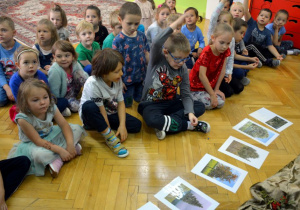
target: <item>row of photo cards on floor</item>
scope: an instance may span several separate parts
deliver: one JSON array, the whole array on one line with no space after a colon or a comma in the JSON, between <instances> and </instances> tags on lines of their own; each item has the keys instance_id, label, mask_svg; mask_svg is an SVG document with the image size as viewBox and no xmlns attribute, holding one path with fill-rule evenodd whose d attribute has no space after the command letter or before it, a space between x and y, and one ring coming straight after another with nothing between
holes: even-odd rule
<instances>
[{"instance_id":1,"label":"row of photo cards on floor","mask_svg":"<svg viewBox=\"0 0 300 210\"><path fill-rule=\"evenodd\" d=\"M177 177L154 196L171 209L181 210L179 209L188 209L192 210L201 209L214 209L220 204L181 178ZM234 193L237 191L247 174L247 171L241 169L209 154L205 154L203 158L198 162L191 172L216 184ZM259 169L262 165L269 153L269 152L234 137L230 136L219 149L219 151L249 165ZM266 146L268 146L279 134L256 123L246 118L235 126L233 128L256 141ZM279 132L280 132L292 124L291 122L264 108L262 108L250 114L251 116ZM138 209L140 210L159 210L159 208L149 201L148 203Z\"/></svg>"}]
</instances>

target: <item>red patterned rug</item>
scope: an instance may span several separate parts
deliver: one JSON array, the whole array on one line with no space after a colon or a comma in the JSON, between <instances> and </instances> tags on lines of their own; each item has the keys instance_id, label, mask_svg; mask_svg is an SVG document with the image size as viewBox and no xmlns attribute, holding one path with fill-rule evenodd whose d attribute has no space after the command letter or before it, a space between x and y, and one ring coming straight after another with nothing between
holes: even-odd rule
<instances>
[{"instance_id":1,"label":"red patterned rug","mask_svg":"<svg viewBox=\"0 0 300 210\"><path fill-rule=\"evenodd\" d=\"M105 25L110 32L109 20L109 16L110 12L120 8L124 1L125 0L108 0L104 1L98 0L62 0L58 1L36 0L0 0L0 16L4 15L12 18L15 24L16 29L17 33L16 38L27 45L32 46L36 39L35 29L38 21L43 18L47 18L47 14L51 6L54 2L59 4L65 11L67 16L68 22L68 29L70 33L70 41L74 43L78 42L75 32L75 28L78 22L83 19L84 13L85 8L89 5L93 4L99 7L101 11L103 25Z\"/></svg>"}]
</instances>

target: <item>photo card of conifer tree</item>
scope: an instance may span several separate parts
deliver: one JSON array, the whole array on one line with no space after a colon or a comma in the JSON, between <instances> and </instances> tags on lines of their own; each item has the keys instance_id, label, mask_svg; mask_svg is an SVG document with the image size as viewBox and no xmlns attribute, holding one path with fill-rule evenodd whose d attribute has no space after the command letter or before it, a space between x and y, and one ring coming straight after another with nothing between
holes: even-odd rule
<instances>
[{"instance_id":1,"label":"photo card of conifer tree","mask_svg":"<svg viewBox=\"0 0 300 210\"><path fill-rule=\"evenodd\" d=\"M171 209L176 210L186 209L193 210L211 210L215 209L220 204L214 200L193 186L181 178L177 177L156 194L154 196Z\"/></svg>"},{"instance_id":2,"label":"photo card of conifer tree","mask_svg":"<svg viewBox=\"0 0 300 210\"><path fill-rule=\"evenodd\" d=\"M261 167L269 153L269 152L260 148L243 141L232 136L230 136L219 149L218 151L219 151L245 163L258 169Z\"/></svg>"},{"instance_id":3,"label":"photo card of conifer tree","mask_svg":"<svg viewBox=\"0 0 300 210\"><path fill-rule=\"evenodd\" d=\"M203 157L192 170L192 174L193 173L214 183L234 193L236 193L236 192L246 176L248 172L232 165L228 163L209 154L205 154Z\"/></svg>"},{"instance_id":4,"label":"photo card of conifer tree","mask_svg":"<svg viewBox=\"0 0 300 210\"><path fill-rule=\"evenodd\" d=\"M139 208L138 210L161 210L150 201L148 202L144 205Z\"/></svg>"},{"instance_id":5,"label":"photo card of conifer tree","mask_svg":"<svg viewBox=\"0 0 300 210\"><path fill-rule=\"evenodd\" d=\"M253 121L246 118L243 120L235 126L232 128L234 129L241 133L266 146L268 146L271 142L277 138L279 134L263 126L258 124Z\"/></svg>"}]
</instances>

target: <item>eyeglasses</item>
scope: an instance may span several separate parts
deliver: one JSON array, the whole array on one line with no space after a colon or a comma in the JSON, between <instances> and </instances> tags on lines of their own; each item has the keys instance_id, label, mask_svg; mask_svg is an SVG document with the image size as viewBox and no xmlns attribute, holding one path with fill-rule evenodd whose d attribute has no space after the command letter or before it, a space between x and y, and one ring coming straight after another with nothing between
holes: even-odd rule
<instances>
[{"instance_id":1,"label":"eyeglasses","mask_svg":"<svg viewBox=\"0 0 300 210\"><path fill-rule=\"evenodd\" d=\"M173 56L171 52L168 51L168 52L173 59L175 63L179 63L184 62L184 63L190 59L190 56L189 56L185 58L184 58L180 59L182 58L177 58Z\"/></svg>"}]
</instances>

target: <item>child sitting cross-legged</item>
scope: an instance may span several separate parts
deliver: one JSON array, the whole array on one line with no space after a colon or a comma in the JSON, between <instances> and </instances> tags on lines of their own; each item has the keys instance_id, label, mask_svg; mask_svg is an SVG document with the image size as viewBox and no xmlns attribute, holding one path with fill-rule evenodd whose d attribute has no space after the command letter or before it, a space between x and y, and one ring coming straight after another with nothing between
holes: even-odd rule
<instances>
[{"instance_id":1,"label":"child sitting cross-legged","mask_svg":"<svg viewBox=\"0 0 300 210\"><path fill-rule=\"evenodd\" d=\"M165 138L166 132L173 133L189 130L199 131L205 133L209 132L211 126L207 123L202 121L198 121L197 117L203 114L205 110L203 103L195 101L195 103L192 98L189 87L189 78L187 69L184 63L189 59L190 47L188 39L181 33L173 33L173 30L183 23L186 16L186 13L180 17L168 27L157 35L152 44L150 59L147 71L142 97L142 101L138 107L138 111L142 116L148 126L154 128L156 133L157 138L161 140ZM179 87L180 89L180 95L176 94Z\"/></svg>"}]
</instances>

